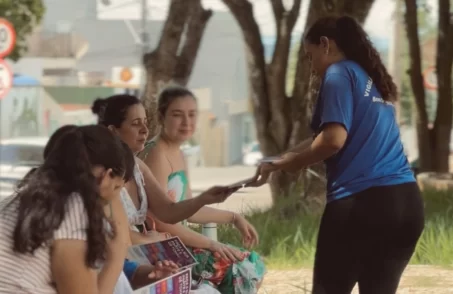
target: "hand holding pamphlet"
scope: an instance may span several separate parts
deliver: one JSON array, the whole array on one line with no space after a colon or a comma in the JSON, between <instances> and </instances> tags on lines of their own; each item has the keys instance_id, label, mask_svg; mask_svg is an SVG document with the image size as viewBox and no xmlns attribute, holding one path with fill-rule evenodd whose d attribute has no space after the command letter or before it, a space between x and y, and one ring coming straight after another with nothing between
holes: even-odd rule
<instances>
[{"instance_id":1,"label":"hand holding pamphlet","mask_svg":"<svg viewBox=\"0 0 453 294\"><path fill-rule=\"evenodd\" d=\"M228 188L233 189L239 189L244 188L247 184L251 183L256 180L255 179L253 176L252 178L248 178L248 179L237 182L228 186Z\"/></svg>"},{"instance_id":2,"label":"hand holding pamphlet","mask_svg":"<svg viewBox=\"0 0 453 294\"><path fill-rule=\"evenodd\" d=\"M157 242L147 244L132 246L129 249L127 258L142 264L155 264L159 261L171 261L178 265L181 268L188 268L198 263L191 253L178 237L173 237L168 239Z\"/></svg>"},{"instance_id":3,"label":"hand holding pamphlet","mask_svg":"<svg viewBox=\"0 0 453 294\"><path fill-rule=\"evenodd\" d=\"M189 294L191 290L191 268L187 268L171 276L136 290L132 293L137 294Z\"/></svg>"}]
</instances>

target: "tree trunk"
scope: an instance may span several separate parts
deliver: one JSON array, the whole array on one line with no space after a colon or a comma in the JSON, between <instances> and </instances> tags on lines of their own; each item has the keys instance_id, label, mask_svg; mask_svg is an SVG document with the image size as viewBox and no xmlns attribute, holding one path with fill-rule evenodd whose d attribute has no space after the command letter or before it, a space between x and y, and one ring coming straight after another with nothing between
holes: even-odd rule
<instances>
[{"instance_id":1,"label":"tree trunk","mask_svg":"<svg viewBox=\"0 0 453 294\"><path fill-rule=\"evenodd\" d=\"M300 47L293 92L288 96L286 92L286 78L292 31L299 15L301 0L294 0L293 7L286 11L281 0L268 0L271 2L277 29L277 38L274 52L270 63L266 64L264 56L264 50L258 25L253 15L252 4L246 0L222 0L230 10L240 25L246 45L250 87L250 91L258 139L262 153L267 157L281 153L294 146L304 139L312 135L309 125L312 114L312 107L317 95L317 81L312 82L309 65L304 52L303 46ZM329 13L348 14L356 18L359 22L363 23L371 7L373 0L311 0L307 22L307 28L318 18ZM305 191L304 195L324 195L324 191L325 183L318 179L304 175L292 175L283 172L274 174L270 181L271 188L274 204L282 198L290 197L296 191L300 191L300 183L305 187L317 187L310 191ZM320 165L312 168L319 173L324 174L324 167ZM309 185L312 181L316 182Z\"/></svg>"},{"instance_id":2,"label":"tree trunk","mask_svg":"<svg viewBox=\"0 0 453 294\"><path fill-rule=\"evenodd\" d=\"M160 91L166 86L173 83L180 85L185 86L189 80L206 25L212 14L212 10L206 10L202 7L201 0L171 0L169 12L163 28L157 48L144 56L143 60L146 71L146 85L143 99L145 108L148 113L148 125L150 132L149 137L152 138L158 133L159 129L157 110L157 97Z\"/></svg>"},{"instance_id":3,"label":"tree trunk","mask_svg":"<svg viewBox=\"0 0 453 294\"><path fill-rule=\"evenodd\" d=\"M406 8L405 22L409 46L410 64L409 74L413 93L417 111L416 122L417 137L419 153L419 167L421 171L448 172L449 168L448 164L450 151L450 137L452 125L452 114L453 110L451 80L452 82L453 44L453 23L450 13L450 0L439 0L439 8L438 13L439 17L438 36L436 63L436 72L438 83L438 98L436 115L433 127L429 129L429 122L426 107L426 98L422 73L420 42L418 32L417 0L405 0Z\"/></svg>"},{"instance_id":4,"label":"tree trunk","mask_svg":"<svg viewBox=\"0 0 453 294\"><path fill-rule=\"evenodd\" d=\"M453 16L451 13L450 0L439 0L438 11L439 20L438 29L437 55L436 58L436 70L438 85L438 101L436 114L436 118L434 122L434 146L437 148L434 150L433 169L438 172L449 172L450 141L452 125L453 106L452 99L452 87L451 89L452 79L453 51Z\"/></svg>"}]
</instances>

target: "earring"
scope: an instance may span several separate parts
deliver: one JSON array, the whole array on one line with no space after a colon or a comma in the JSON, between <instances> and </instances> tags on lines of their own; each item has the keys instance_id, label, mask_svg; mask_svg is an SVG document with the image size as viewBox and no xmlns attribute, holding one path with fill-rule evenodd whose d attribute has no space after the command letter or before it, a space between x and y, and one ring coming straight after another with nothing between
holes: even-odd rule
<instances>
[{"instance_id":1,"label":"earring","mask_svg":"<svg viewBox=\"0 0 453 294\"><path fill-rule=\"evenodd\" d=\"M325 55L329 55L329 50L327 48L325 51Z\"/></svg>"}]
</instances>

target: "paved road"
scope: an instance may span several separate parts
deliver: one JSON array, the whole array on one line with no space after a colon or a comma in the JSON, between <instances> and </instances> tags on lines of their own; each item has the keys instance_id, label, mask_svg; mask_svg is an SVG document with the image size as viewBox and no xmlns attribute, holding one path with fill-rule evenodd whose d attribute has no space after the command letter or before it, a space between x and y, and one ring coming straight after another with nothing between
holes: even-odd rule
<instances>
[{"instance_id":1,"label":"paved road","mask_svg":"<svg viewBox=\"0 0 453 294\"><path fill-rule=\"evenodd\" d=\"M201 167L190 169L190 179L194 196L214 185L228 185L248 178L254 175L256 169L252 167L236 166L231 167L211 168ZM257 188L248 188L242 189L227 199L224 203L212 206L215 207L224 208L229 210L233 210L237 212L244 212L251 208L258 209L265 209L271 207L272 201L268 185Z\"/></svg>"}]
</instances>

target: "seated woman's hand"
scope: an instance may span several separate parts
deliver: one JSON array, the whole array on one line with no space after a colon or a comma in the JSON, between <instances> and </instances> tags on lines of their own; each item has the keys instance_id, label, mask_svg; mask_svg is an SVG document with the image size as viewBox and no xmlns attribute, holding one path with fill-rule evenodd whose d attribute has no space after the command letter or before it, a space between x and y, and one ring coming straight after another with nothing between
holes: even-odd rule
<instances>
[{"instance_id":1,"label":"seated woman's hand","mask_svg":"<svg viewBox=\"0 0 453 294\"><path fill-rule=\"evenodd\" d=\"M208 249L212 252L214 256L220 258L232 261L233 262L241 261L245 258L245 254L239 250L225 244L215 241L212 240Z\"/></svg>"},{"instance_id":2,"label":"seated woman's hand","mask_svg":"<svg viewBox=\"0 0 453 294\"><path fill-rule=\"evenodd\" d=\"M174 274L178 272L179 268L179 266L173 262L171 261L163 260L165 261L160 261L155 264L148 276L150 279L159 280L165 278Z\"/></svg>"},{"instance_id":3,"label":"seated woman's hand","mask_svg":"<svg viewBox=\"0 0 453 294\"><path fill-rule=\"evenodd\" d=\"M259 237L257 232L255 228L242 216L238 215L237 214L234 222L234 226L241 232L242 238L243 246L248 249L257 245L258 245L259 241Z\"/></svg>"},{"instance_id":4,"label":"seated woman's hand","mask_svg":"<svg viewBox=\"0 0 453 294\"><path fill-rule=\"evenodd\" d=\"M220 203L224 202L230 195L236 192L239 188L240 187L236 187L218 186L214 186L205 191L198 196L203 201L205 205Z\"/></svg>"},{"instance_id":5,"label":"seated woman's hand","mask_svg":"<svg viewBox=\"0 0 453 294\"><path fill-rule=\"evenodd\" d=\"M131 278L130 282L133 288L136 289L140 288L165 278L174 274L179 270L179 267L174 263L170 261L163 261L157 263L154 265L147 264L143 264L139 265L133 274Z\"/></svg>"}]
</instances>

